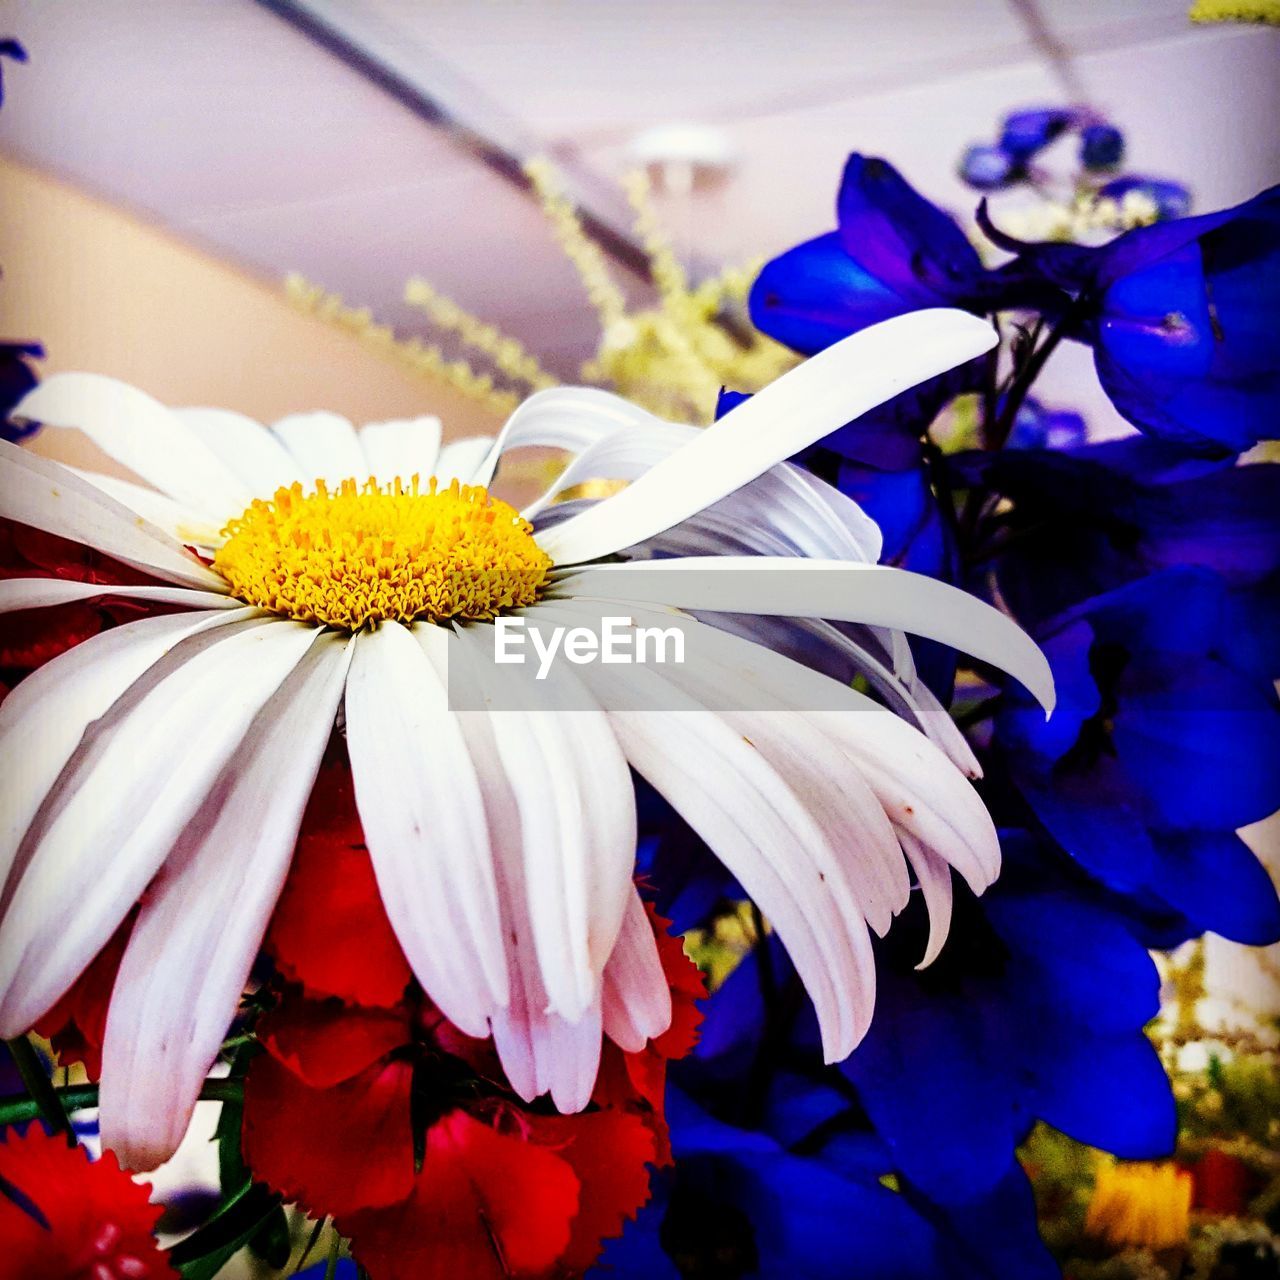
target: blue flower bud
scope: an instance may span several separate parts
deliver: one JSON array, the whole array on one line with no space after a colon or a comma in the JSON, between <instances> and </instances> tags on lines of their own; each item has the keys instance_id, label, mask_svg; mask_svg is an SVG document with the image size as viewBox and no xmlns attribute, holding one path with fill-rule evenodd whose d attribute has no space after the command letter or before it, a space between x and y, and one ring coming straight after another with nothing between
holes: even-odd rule
<instances>
[{"instance_id":1,"label":"blue flower bud","mask_svg":"<svg viewBox=\"0 0 1280 1280\"><path fill-rule=\"evenodd\" d=\"M1092 124L1083 129L1081 140L1081 160L1085 168L1092 170L1107 169L1117 166L1124 156L1125 144L1123 133L1111 124Z\"/></svg>"},{"instance_id":2,"label":"blue flower bud","mask_svg":"<svg viewBox=\"0 0 1280 1280\"><path fill-rule=\"evenodd\" d=\"M967 185L981 191L995 190L1008 185L1015 176L1015 165L1009 154L998 146L989 144L974 144L968 148L961 162L959 172L962 179Z\"/></svg>"},{"instance_id":3,"label":"blue flower bud","mask_svg":"<svg viewBox=\"0 0 1280 1280\"><path fill-rule=\"evenodd\" d=\"M1028 159L1057 138L1070 127L1075 119L1075 113L1066 109L1041 108L1011 114L1006 117L999 146L1015 161Z\"/></svg>"}]
</instances>

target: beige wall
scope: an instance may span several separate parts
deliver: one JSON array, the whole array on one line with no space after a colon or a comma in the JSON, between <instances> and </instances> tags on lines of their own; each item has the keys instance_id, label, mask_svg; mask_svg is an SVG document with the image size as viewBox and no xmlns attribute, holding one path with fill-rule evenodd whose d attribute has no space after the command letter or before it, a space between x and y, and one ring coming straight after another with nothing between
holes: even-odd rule
<instances>
[{"instance_id":1,"label":"beige wall","mask_svg":"<svg viewBox=\"0 0 1280 1280\"><path fill-rule=\"evenodd\" d=\"M167 403L227 407L267 420L292 412L327 407L359 422L425 413L439 414L449 437L493 432L498 423L487 411L450 389L419 378L349 336L291 308L277 287L217 260L136 217L0 155L0 338L43 341L48 355L42 372L77 369L109 374L136 385ZM91 447L76 433L46 431L37 440L41 452L88 461Z\"/></svg>"}]
</instances>

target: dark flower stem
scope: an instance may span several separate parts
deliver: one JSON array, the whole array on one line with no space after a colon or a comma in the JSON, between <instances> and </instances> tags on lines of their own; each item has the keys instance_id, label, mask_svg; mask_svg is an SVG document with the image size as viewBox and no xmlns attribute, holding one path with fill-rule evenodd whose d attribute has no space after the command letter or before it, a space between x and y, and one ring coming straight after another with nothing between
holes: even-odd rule
<instances>
[{"instance_id":1,"label":"dark flower stem","mask_svg":"<svg viewBox=\"0 0 1280 1280\"><path fill-rule=\"evenodd\" d=\"M72 1130L66 1113L98 1106L99 1086L95 1084L49 1087L61 1107L68 1132ZM28 1121L42 1115L42 1109L34 1094L0 1097L0 1126ZM242 1101L243 1094L243 1080L218 1078L205 1080L199 1095L200 1100L230 1102ZM10 1042L11 1050L16 1042Z\"/></svg>"},{"instance_id":2,"label":"dark flower stem","mask_svg":"<svg viewBox=\"0 0 1280 1280\"><path fill-rule=\"evenodd\" d=\"M59 1091L55 1089L36 1050L27 1037L21 1036L7 1041L7 1046L29 1095L22 1100L30 1106L30 1112L25 1118L42 1117L54 1131L65 1133L69 1145L75 1146L75 1133ZM0 1111L0 1125L4 1122Z\"/></svg>"}]
</instances>

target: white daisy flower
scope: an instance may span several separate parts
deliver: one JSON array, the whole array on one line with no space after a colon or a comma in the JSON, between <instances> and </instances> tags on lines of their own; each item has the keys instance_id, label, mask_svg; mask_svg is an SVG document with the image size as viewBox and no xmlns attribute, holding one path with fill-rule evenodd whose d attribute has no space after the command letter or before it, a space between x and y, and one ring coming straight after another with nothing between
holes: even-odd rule
<instances>
[{"instance_id":1,"label":"white daisy flower","mask_svg":"<svg viewBox=\"0 0 1280 1280\"><path fill-rule=\"evenodd\" d=\"M300 414L266 428L233 412L167 409L140 391L92 374L54 375L21 403L19 416L79 429L151 487L76 472L9 445L0 452L0 516L85 544L158 580L152 587L107 587L55 579L0 581L0 610L28 609L104 594L182 607L105 631L36 670L0 706L0 1035L22 1034L51 1008L140 901L109 1009L101 1082L102 1138L132 1168L151 1168L175 1151L240 997L281 889L322 754L342 713L361 822L387 913L414 972L432 1001L466 1034L493 1037L511 1084L526 1100L547 1092L564 1112L587 1105L604 1035L633 1052L668 1026L671 1000L633 879L636 837L633 768L702 835L777 928L816 1006L827 1060L844 1059L867 1030L875 994L869 928L882 934L908 901L913 871L931 913L930 958L945 937L953 867L980 893L998 874L999 848L990 818L965 777L973 757L910 669L901 631L932 637L1015 674L1049 707L1052 679L1038 648L1006 616L943 583L878 565L879 531L849 499L782 460L902 390L985 352L996 342L990 326L960 311L919 311L864 331L813 358L702 431L671 425L596 389L554 389L531 397L493 440L440 444L439 422L427 418L354 427L333 413ZM501 706L492 657L495 616L516 612L532 623L597 619L620 604L636 619L693 611L719 625L681 617L715 663L560 670L589 710L458 710L449 702L447 672ZM553 492L532 505L537 527L485 492L503 451L536 443L578 455ZM555 493L591 475L631 481L608 499L546 508ZM846 682L853 663L908 719L876 707ZM846 669L837 680L768 647L775 641Z\"/></svg>"}]
</instances>

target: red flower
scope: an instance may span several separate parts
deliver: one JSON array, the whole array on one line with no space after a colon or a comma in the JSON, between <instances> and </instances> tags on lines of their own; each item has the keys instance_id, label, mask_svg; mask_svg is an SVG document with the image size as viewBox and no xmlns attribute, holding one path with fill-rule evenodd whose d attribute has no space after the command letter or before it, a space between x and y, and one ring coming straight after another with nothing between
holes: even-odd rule
<instances>
[{"instance_id":1,"label":"red flower","mask_svg":"<svg viewBox=\"0 0 1280 1280\"><path fill-rule=\"evenodd\" d=\"M567 1117L528 1107L510 1091L491 1043L461 1035L417 990L383 913L369 859L362 845L345 766L334 760L322 772L285 891L269 932L267 947L290 982L279 1005L260 1020L257 1032L266 1052L253 1061L246 1081L243 1150L253 1173L316 1216L331 1215L375 1280L577 1276L594 1263L604 1239L617 1234L648 1197L648 1165L670 1160L662 1105L667 1059L687 1053L695 1040L702 979L651 912L676 1008L671 1030L634 1055L606 1042L591 1111Z\"/></svg>"},{"instance_id":2,"label":"red flower","mask_svg":"<svg viewBox=\"0 0 1280 1280\"><path fill-rule=\"evenodd\" d=\"M62 1065L72 1061L82 1062L89 1077L96 1080L101 1075L101 1058L108 1006L117 973L135 918L132 912L77 981L39 1022L34 1030L51 1042Z\"/></svg>"},{"instance_id":3,"label":"red flower","mask_svg":"<svg viewBox=\"0 0 1280 1280\"><path fill-rule=\"evenodd\" d=\"M115 601L90 603L73 602L39 609L23 610L0 615L0 668L29 672L117 622L152 611L134 602ZM148 577L74 542L7 520L0 520L0 578L54 578L121 585L151 582Z\"/></svg>"},{"instance_id":4,"label":"red flower","mask_svg":"<svg viewBox=\"0 0 1280 1280\"><path fill-rule=\"evenodd\" d=\"M335 996L361 1005L393 1005L400 999L412 975L384 911L356 811L352 778L342 743L334 741L317 778L303 822L290 872L264 944L285 977L302 984L310 993Z\"/></svg>"},{"instance_id":5,"label":"red flower","mask_svg":"<svg viewBox=\"0 0 1280 1280\"><path fill-rule=\"evenodd\" d=\"M30 1125L24 1137L11 1131L0 1146L0 1280L176 1280L177 1274L152 1234L162 1207L150 1204L148 1185L135 1182L109 1152L93 1163L82 1147L69 1148L61 1136L48 1136L38 1124Z\"/></svg>"},{"instance_id":6,"label":"red flower","mask_svg":"<svg viewBox=\"0 0 1280 1280\"><path fill-rule=\"evenodd\" d=\"M1215 1147L1205 1152L1190 1170L1193 1180L1193 1208L1206 1213L1227 1216L1240 1216L1245 1215L1250 1198L1257 1193L1259 1180L1246 1164L1236 1157Z\"/></svg>"}]
</instances>

